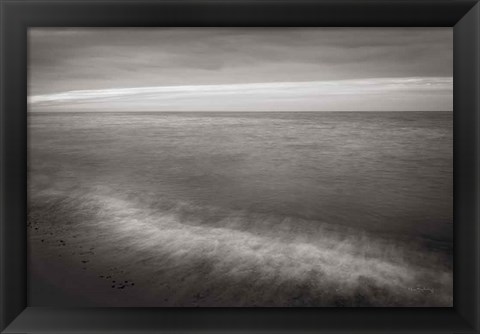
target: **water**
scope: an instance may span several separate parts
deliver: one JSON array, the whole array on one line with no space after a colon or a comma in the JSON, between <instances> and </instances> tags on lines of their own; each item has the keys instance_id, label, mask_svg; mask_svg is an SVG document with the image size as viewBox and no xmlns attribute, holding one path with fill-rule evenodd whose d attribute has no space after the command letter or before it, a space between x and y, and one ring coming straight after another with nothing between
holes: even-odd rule
<instances>
[{"instance_id":1,"label":"water","mask_svg":"<svg viewBox=\"0 0 480 334\"><path fill-rule=\"evenodd\" d=\"M332 285L336 280L348 288L348 293L331 293L322 300L308 298L307 306L323 305L352 304L439 306L451 305L451 263L453 219L452 112L355 112L291 113L29 113L29 216L55 226L57 233L65 233L57 227L69 223L105 233L104 245L109 239L123 242L140 264L154 257L147 267L158 265L158 271L169 261L182 264L184 273L191 273L191 263L201 261L203 270L194 269L200 279L220 280L228 287L234 279L240 287L254 271L268 284L289 275L287 268L313 252L319 253L298 275L290 279L298 283L318 271L316 286L303 289L310 291ZM194 299L200 306L233 305L235 290L229 297L203 291L205 296ZM382 288L396 296L392 299L370 298L371 291L358 300L356 289L365 284ZM295 300L293 295L278 301L270 295L260 300L246 300L241 306L262 305L285 306ZM172 300L173 305L191 305L191 286L179 286L184 295ZM439 277L436 294L418 293L420 284L426 284L431 277ZM359 264L359 255L362 261L375 259L375 264L362 266L362 273L354 274L352 268ZM339 254L352 263L347 269L333 260ZM245 264L244 274L221 269ZM399 267L394 270L379 269L378 261ZM146 282L150 290L165 293L156 283ZM290 251L284 258L268 258L273 252L280 253ZM130 268L136 272L149 271L138 264ZM304 245L317 247L307 252L297 248ZM327 255L329 259L321 266L314 263ZM396 277L394 293L389 276ZM154 249L161 253L144 255ZM161 280L165 273L156 272ZM203 255L192 259L194 253ZM408 272L402 279L401 271ZM398 293L400 284L404 292Z\"/></svg>"}]
</instances>

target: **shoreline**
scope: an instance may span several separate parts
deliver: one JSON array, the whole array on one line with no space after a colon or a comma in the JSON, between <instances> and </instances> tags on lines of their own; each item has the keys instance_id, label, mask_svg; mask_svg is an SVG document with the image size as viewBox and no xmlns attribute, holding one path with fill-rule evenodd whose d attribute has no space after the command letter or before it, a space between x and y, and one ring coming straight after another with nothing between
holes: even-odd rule
<instances>
[{"instance_id":1,"label":"shoreline","mask_svg":"<svg viewBox=\"0 0 480 334\"><path fill-rule=\"evenodd\" d=\"M70 206L64 206L63 210L70 213L58 220L60 215L49 222L37 218L31 219L29 239L31 245L29 260L32 266L34 279L43 277L59 290L94 296L95 300L82 301L101 306L255 306L450 306L448 292L438 289L451 289L451 277L445 276L447 268L442 270L431 262L436 256L418 252L419 259L413 256L414 252L408 249L409 259L402 249L366 238L353 245L349 235L332 234L321 239L322 245L305 244L299 239L279 242L265 236L227 229L181 224L173 215L161 218L143 209L130 207L128 202L110 198L105 194L82 205L90 205L90 216L76 217L82 209L74 199L69 199ZM362 254L366 250L384 257L374 258ZM100 203L102 198L115 204L111 207ZM151 224L156 219L162 219L161 227ZM34 305L36 300L46 300L40 296L31 299ZM422 268L421 261L432 268ZM431 282L434 277L444 283ZM412 260L421 262L413 266ZM69 225L60 219L70 220ZM371 247L388 247L376 250ZM94 206L102 207L99 212ZM388 279L399 281L389 283Z\"/></svg>"}]
</instances>

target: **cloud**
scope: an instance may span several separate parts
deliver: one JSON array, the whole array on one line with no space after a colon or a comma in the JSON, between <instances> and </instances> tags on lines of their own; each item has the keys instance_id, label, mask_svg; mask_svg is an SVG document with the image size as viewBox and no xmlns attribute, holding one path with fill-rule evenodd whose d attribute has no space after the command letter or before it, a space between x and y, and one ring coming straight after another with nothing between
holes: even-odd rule
<instances>
[{"instance_id":1,"label":"cloud","mask_svg":"<svg viewBox=\"0 0 480 334\"><path fill-rule=\"evenodd\" d=\"M29 28L29 90L33 95L50 94L61 91L120 88L127 87L205 85L269 82L301 82L386 77L421 77L452 76L452 28L288 28L58 28Z\"/></svg>"},{"instance_id":2,"label":"cloud","mask_svg":"<svg viewBox=\"0 0 480 334\"><path fill-rule=\"evenodd\" d=\"M395 106L389 106L395 110L452 110L452 77L403 77L401 78L377 78L299 82L277 82L234 84L165 86L78 90L30 96L28 100L31 111L40 110L78 110L93 111L97 110L122 111L238 111L310 111L333 110L373 110L389 108L388 103L395 101Z\"/></svg>"}]
</instances>

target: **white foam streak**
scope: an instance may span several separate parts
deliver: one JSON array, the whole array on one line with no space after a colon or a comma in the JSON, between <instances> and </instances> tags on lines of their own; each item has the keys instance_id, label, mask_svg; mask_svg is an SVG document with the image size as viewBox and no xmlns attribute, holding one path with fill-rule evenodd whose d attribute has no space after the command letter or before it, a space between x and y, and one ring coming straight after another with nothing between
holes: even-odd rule
<instances>
[{"instance_id":1,"label":"white foam streak","mask_svg":"<svg viewBox=\"0 0 480 334\"><path fill-rule=\"evenodd\" d=\"M415 285L416 276L419 275L418 268L412 267L407 263L395 263L381 257L373 258L363 256L358 247L364 241L361 236L336 241L328 240L335 235L326 235L314 244L301 241L286 242L264 235L253 234L246 231L234 230L229 228L182 224L174 214L166 214L159 216L140 209L128 202L114 197L97 195L95 200L102 204L104 215L102 221L103 228L108 229L110 237L116 238L119 244L130 244L130 250L149 250L158 254L150 258L158 258L159 254L169 257L172 263L189 262L199 256L204 260L209 259L214 262L213 275L218 276L241 276L243 272L248 273L254 270L259 271L259 279L272 276L297 280L303 278L313 271L320 273L322 284L341 282L343 287L354 288L362 278L372 279L380 286L401 289L405 289ZM378 247L373 240L368 240L370 247ZM358 238L358 244L351 242ZM403 256L397 252L397 256Z\"/></svg>"}]
</instances>

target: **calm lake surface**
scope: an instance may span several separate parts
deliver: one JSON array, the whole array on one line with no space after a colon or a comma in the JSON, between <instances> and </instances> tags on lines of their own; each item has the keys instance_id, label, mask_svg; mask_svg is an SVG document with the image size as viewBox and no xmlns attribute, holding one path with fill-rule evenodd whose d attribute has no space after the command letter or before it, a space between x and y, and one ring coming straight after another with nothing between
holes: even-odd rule
<instances>
[{"instance_id":1,"label":"calm lake surface","mask_svg":"<svg viewBox=\"0 0 480 334\"><path fill-rule=\"evenodd\" d=\"M309 299L308 305L349 305L365 304L384 305L448 306L452 303L451 282L453 223L452 112L204 113L100 113L29 113L29 208L31 220L44 225L45 235L62 234L67 243L71 232L84 224L77 237L96 235L100 238L105 255L119 243L126 245L124 251L135 254L137 265L130 259L124 266L151 290L166 294L155 282L168 276L163 270L169 263L183 265L174 277L188 277L194 272L198 280L222 280L222 286L245 286L252 275L262 282L263 290L269 283L286 291L300 281L318 282L308 289L331 290L324 299ZM206 287L196 300L200 306L233 305L241 289L220 295ZM283 306L298 300L293 293L277 301L273 290L270 295L242 301L241 306L266 305ZM301 269L303 256L299 246L312 245L324 263L317 266L314 258L304 265L304 270L290 277L289 266ZM193 287L178 284L177 290L183 293L160 305L191 305ZM356 299L358 286L369 285L389 291L395 296L389 299L374 297L372 291L362 292L363 299ZM31 241L53 252L58 248L54 241L48 245L40 226L40 232L31 231ZM107 260L98 255L89 261L97 274ZM347 287L340 292L340 300L331 289L344 278ZM363 262L374 258L376 265L362 263L361 277L356 274L359 256ZM425 293L433 283L437 292L433 297ZM349 254L341 264L334 261L342 254ZM431 284L422 293L413 294L426 284ZM283 245L297 248L283 252ZM170 288L176 279L169 277ZM35 253L30 253L31 261L35 261ZM156 274L157 280L146 279ZM405 278L396 272L408 273ZM398 293L399 285L406 292ZM258 245L248 244L258 239ZM203 254L192 260L193 254Z\"/></svg>"}]
</instances>

